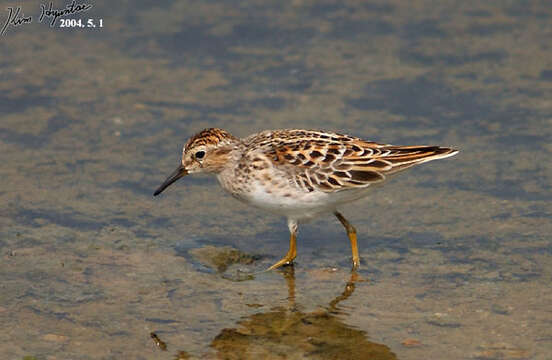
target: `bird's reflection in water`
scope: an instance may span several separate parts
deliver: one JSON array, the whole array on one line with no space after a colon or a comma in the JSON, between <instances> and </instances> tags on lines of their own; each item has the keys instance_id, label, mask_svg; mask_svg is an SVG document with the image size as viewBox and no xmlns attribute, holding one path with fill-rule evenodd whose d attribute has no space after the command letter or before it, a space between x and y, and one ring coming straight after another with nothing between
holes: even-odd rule
<instances>
[{"instance_id":1,"label":"bird's reflection in water","mask_svg":"<svg viewBox=\"0 0 552 360\"><path fill-rule=\"evenodd\" d=\"M262 356L266 359L295 359L301 358L324 359L397 359L387 346L368 341L365 332L346 325L338 316L340 312L339 303L352 295L355 289L358 274L353 273L342 294L330 301L326 309L307 313L299 311L295 299L295 283L294 268L290 266L280 271L285 277L288 287L289 307L276 307L267 312L254 314L240 321L236 328L222 330L211 343L211 347L216 351L217 358L228 359L257 359Z\"/></svg>"}]
</instances>

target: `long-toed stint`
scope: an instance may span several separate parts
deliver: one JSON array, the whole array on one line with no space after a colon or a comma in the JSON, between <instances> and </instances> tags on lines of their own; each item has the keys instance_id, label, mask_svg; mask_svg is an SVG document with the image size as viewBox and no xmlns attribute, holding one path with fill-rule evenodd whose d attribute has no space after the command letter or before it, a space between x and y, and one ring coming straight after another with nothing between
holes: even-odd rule
<instances>
[{"instance_id":1,"label":"long-toed stint","mask_svg":"<svg viewBox=\"0 0 552 360\"><path fill-rule=\"evenodd\" d=\"M289 129L264 131L240 140L221 128L208 128L190 138L184 147L181 163L153 194L158 195L174 182L185 175L202 172L215 174L221 186L234 197L248 204L287 217L290 239L289 250L284 257L268 269L274 269L286 264L291 264L296 256L296 238L298 224L332 211L345 228L351 244L353 269L359 267L359 257L356 230L336 208L367 196L370 186L384 181L388 176L418 164L455 155L458 151L451 148L435 146L398 146L367 141L355 137L327 131Z\"/></svg>"}]
</instances>

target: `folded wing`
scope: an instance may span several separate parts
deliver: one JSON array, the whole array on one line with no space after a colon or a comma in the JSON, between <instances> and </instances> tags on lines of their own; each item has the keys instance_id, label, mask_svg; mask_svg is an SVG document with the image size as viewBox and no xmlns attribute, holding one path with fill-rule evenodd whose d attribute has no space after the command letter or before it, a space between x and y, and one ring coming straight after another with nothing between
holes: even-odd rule
<instances>
[{"instance_id":1,"label":"folded wing","mask_svg":"<svg viewBox=\"0 0 552 360\"><path fill-rule=\"evenodd\" d=\"M418 164L455 155L458 151L451 148L435 146L397 146L366 141L345 135L323 132L299 130L301 136L286 138L278 144L265 148L265 153L277 167L286 167L286 171L293 171L295 184L307 192L317 190L328 192L333 192L349 189L366 187L385 180L386 175L396 173Z\"/></svg>"}]
</instances>

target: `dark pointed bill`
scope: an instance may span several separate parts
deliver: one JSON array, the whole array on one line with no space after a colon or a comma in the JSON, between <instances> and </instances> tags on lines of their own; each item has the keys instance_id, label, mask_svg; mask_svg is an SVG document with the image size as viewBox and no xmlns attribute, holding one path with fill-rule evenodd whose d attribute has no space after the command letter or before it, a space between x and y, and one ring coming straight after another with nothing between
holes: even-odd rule
<instances>
[{"instance_id":1,"label":"dark pointed bill","mask_svg":"<svg viewBox=\"0 0 552 360\"><path fill-rule=\"evenodd\" d=\"M176 181L182 177L188 174L187 170L181 165L170 175L169 176L155 191L153 195L156 196L160 194L162 192L169 186Z\"/></svg>"}]
</instances>

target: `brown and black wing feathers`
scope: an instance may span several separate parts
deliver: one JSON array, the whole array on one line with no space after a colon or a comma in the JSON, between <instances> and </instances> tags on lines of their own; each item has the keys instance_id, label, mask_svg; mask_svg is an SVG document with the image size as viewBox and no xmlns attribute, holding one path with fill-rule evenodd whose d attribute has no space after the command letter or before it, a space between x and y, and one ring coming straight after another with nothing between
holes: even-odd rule
<instances>
[{"instance_id":1,"label":"brown and black wing feathers","mask_svg":"<svg viewBox=\"0 0 552 360\"><path fill-rule=\"evenodd\" d=\"M293 179L298 186L308 192L316 190L331 192L355 188L367 187L372 184L384 181L387 174L393 174L417 164L456 155L457 150L445 147L433 146L397 146L366 141L350 136L334 133L310 130L287 130L266 133L279 139L277 141L269 141L263 137L256 139L263 151L276 167L285 167L287 171L294 174Z\"/></svg>"}]
</instances>

